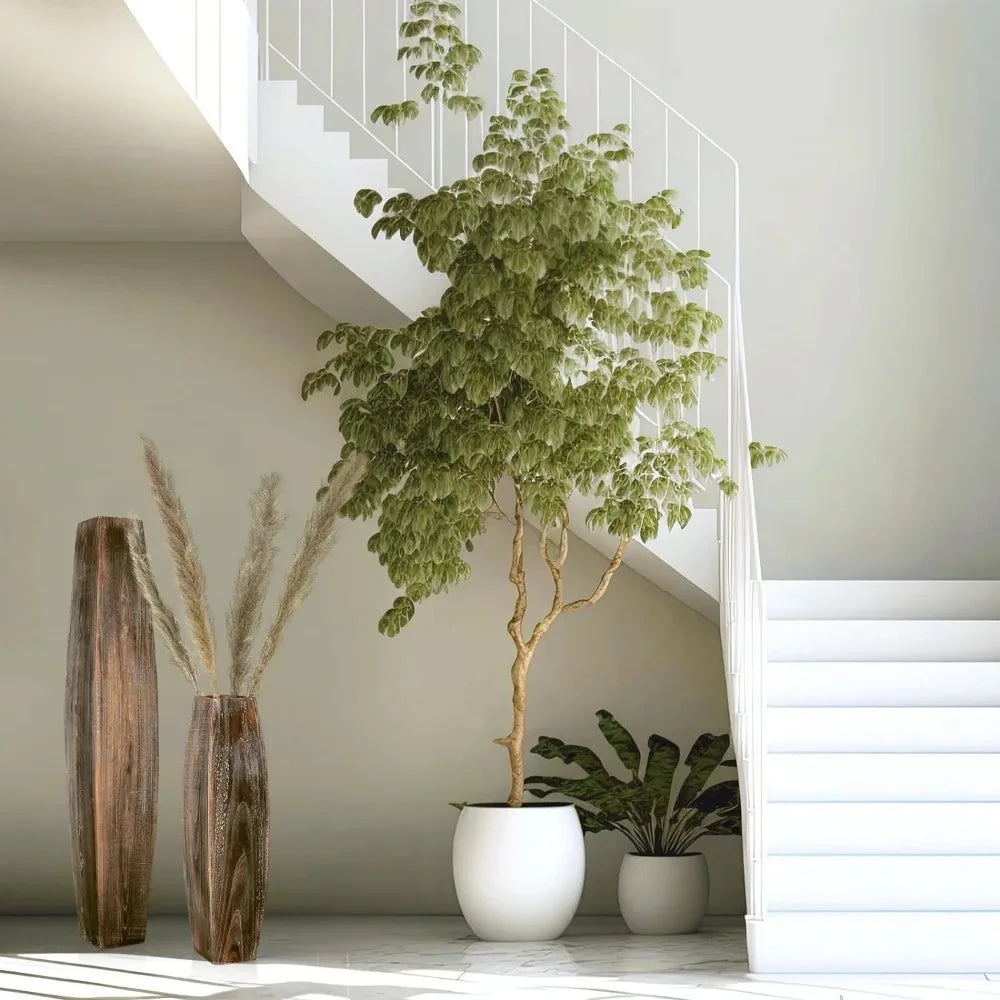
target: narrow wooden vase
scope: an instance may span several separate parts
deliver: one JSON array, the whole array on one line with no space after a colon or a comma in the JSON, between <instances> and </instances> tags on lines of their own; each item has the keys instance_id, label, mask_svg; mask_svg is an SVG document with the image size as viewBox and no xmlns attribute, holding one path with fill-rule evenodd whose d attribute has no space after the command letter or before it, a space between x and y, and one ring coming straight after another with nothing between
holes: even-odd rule
<instances>
[{"instance_id":1,"label":"narrow wooden vase","mask_svg":"<svg viewBox=\"0 0 1000 1000\"><path fill-rule=\"evenodd\" d=\"M268 872L268 797L265 753L256 701L248 696L196 696L188 736L184 778L184 866L188 912L194 950L215 964L251 961L256 957L262 923Z\"/></svg>"},{"instance_id":2,"label":"narrow wooden vase","mask_svg":"<svg viewBox=\"0 0 1000 1000\"><path fill-rule=\"evenodd\" d=\"M126 538L128 519L97 516L77 526L68 645L65 714L65 738L72 859L77 913L82 935L102 949L144 942L155 835L158 774L158 722L154 640L149 608L135 583Z\"/></svg>"}]
</instances>

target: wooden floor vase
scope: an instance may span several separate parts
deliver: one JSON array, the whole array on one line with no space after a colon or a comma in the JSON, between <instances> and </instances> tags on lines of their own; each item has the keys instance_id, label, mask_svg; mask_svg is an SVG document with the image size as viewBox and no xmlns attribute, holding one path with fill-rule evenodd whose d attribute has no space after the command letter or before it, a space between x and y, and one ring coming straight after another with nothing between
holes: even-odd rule
<instances>
[{"instance_id":1,"label":"wooden floor vase","mask_svg":"<svg viewBox=\"0 0 1000 1000\"><path fill-rule=\"evenodd\" d=\"M77 526L68 644L65 713L65 740L73 873L78 920L83 936L102 949L144 942L155 835L158 775L158 724L154 639L149 609L134 580L126 537L129 520L115 517L94 517Z\"/></svg>"},{"instance_id":2,"label":"wooden floor vase","mask_svg":"<svg viewBox=\"0 0 1000 1000\"><path fill-rule=\"evenodd\" d=\"M246 696L196 696L188 736L184 781L184 869L190 927L195 951L216 964L249 961L256 958L262 922L268 872L268 798L265 754L256 701Z\"/></svg>"}]
</instances>

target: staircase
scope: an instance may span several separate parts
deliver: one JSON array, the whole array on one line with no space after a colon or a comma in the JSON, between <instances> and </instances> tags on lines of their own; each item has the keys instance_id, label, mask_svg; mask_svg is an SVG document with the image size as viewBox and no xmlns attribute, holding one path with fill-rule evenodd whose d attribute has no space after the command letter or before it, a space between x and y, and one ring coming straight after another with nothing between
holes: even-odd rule
<instances>
[{"instance_id":1,"label":"staircase","mask_svg":"<svg viewBox=\"0 0 1000 1000\"><path fill-rule=\"evenodd\" d=\"M989 581L805 581L765 583L768 610L765 730L766 735L764 844L765 916L750 928L751 967L757 972L987 972L1000 966L1000 583Z\"/></svg>"},{"instance_id":2,"label":"staircase","mask_svg":"<svg viewBox=\"0 0 1000 1000\"><path fill-rule=\"evenodd\" d=\"M487 115L497 109L512 68L550 66L567 98L569 116L585 133L623 120L634 126L635 163L622 178L623 192L638 199L669 185L682 191L687 220L676 241L713 250L711 282L703 303L726 320L720 352L730 359L725 383L706 387L691 419L709 423L726 442L731 471L743 488L720 507L708 496L688 527L629 547L626 560L639 573L720 624L732 732L741 782L749 955L752 972L979 972L1000 969L1000 669L1000 584L988 582L763 582L748 445L753 440L740 298L739 171L735 160L709 136L538 0L502 0L478 0L467 5L466 33L485 53L470 90L487 97ZM353 210L354 191L366 186L389 194L403 186L419 195L468 172L486 123L456 122L435 105L406 127L406 133L369 124L365 109L407 96L407 74L395 60L396 32L405 0L314 0L249 0L195 0L194 14L146 0L125 0L245 173L242 232L289 285L337 320L384 325L403 323L439 298L444 279L426 274L409 243L370 239L370 224ZM615 541L586 531L589 544L610 553ZM637 418L656 426L658 413L639 413Z\"/></svg>"}]
</instances>

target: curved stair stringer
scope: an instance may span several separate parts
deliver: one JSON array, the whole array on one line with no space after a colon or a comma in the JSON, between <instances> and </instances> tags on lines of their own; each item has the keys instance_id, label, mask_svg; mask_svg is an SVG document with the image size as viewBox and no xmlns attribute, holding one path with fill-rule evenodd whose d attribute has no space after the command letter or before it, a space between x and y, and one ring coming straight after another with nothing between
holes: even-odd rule
<instances>
[{"instance_id":1,"label":"curved stair stringer","mask_svg":"<svg viewBox=\"0 0 1000 1000\"><path fill-rule=\"evenodd\" d=\"M366 186L390 195L387 159L352 157L349 131L326 131L323 107L299 103L297 82L274 80L259 83L258 161L252 165L242 201L242 229L245 237L269 265L295 290L336 320L387 326L404 323L438 300L447 283L442 276L428 274L419 262L411 243L371 238L371 222L354 211L353 198L356 191ZM666 532L648 544L635 539L626 549L625 564L708 619L718 620L718 511L708 508L697 510L686 529ZM617 542L604 533L591 531L582 523L589 504L584 497L575 497L570 510L574 534L605 555L613 553Z\"/></svg>"}]
</instances>

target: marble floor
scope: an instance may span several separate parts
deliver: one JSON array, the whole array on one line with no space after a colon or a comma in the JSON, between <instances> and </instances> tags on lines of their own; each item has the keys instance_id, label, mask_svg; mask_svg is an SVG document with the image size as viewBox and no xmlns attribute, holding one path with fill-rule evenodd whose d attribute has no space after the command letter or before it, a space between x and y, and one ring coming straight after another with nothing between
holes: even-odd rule
<instances>
[{"instance_id":1,"label":"marble floor","mask_svg":"<svg viewBox=\"0 0 1000 1000\"><path fill-rule=\"evenodd\" d=\"M268 918L257 963L216 967L193 957L184 918L153 918L145 945L101 953L80 942L73 920L61 918L0 918L0 1000L190 1000L216 997L220 1000L532 1000L626 1000L630 998L675 998L679 1000L753 1000L764 997L779 1000L978 1000L977 994L1000 997L1000 982L985 976L822 976L752 977L748 975L742 922L714 922L699 934L663 939L636 938L625 933L619 921L602 918L581 918L564 939L553 943L521 945L483 943L472 937L460 918Z\"/></svg>"}]
</instances>

